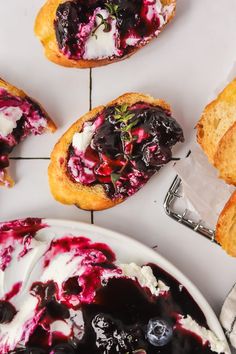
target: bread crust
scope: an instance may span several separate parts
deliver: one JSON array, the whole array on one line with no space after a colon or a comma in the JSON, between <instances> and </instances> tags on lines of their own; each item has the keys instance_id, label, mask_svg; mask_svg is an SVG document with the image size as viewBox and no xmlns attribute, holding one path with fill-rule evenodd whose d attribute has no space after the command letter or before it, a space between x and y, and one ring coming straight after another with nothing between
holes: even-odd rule
<instances>
[{"instance_id":1,"label":"bread crust","mask_svg":"<svg viewBox=\"0 0 236 354\"><path fill-rule=\"evenodd\" d=\"M215 155L217 151L219 143L224 136L227 132L230 127L236 122L236 79L229 83L215 100L208 104L204 110L202 115L197 125L197 141L202 147L209 159L212 164L215 164Z\"/></svg>"},{"instance_id":2,"label":"bread crust","mask_svg":"<svg viewBox=\"0 0 236 354\"><path fill-rule=\"evenodd\" d=\"M220 178L224 179L227 183L236 185L236 161L233 157L236 152L236 78L231 82L230 82L214 101L207 105L197 125L197 140L206 154L210 162L218 169Z\"/></svg>"},{"instance_id":3,"label":"bread crust","mask_svg":"<svg viewBox=\"0 0 236 354\"><path fill-rule=\"evenodd\" d=\"M9 186L7 187L11 188L13 187L15 183L13 179L11 177L7 169L3 169L5 170L0 171L0 173L2 173L0 177L1 177L0 184L0 186Z\"/></svg>"},{"instance_id":4,"label":"bread crust","mask_svg":"<svg viewBox=\"0 0 236 354\"><path fill-rule=\"evenodd\" d=\"M236 257L236 190L232 195L231 197L226 204L219 217L216 228L216 241L219 242L223 249L231 256Z\"/></svg>"},{"instance_id":5,"label":"bread crust","mask_svg":"<svg viewBox=\"0 0 236 354\"><path fill-rule=\"evenodd\" d=\"M236 162L234 157L236 153L236 121L222 137L218 145L218 147L214 157L214 166L218 169L220 178L224 179L226 183L231 184L236 186ZM235 112L236 115L236 109Z\"/></svg>"},{"instance_id":6,"label":"bread crust","mask_svg":"<svg viewBox=\"0 0 236 354\"><path fill-rule=\"evenodd\" d=\"M12 95L23 99L28 98L29 98L39 106L44 115L47 120L47 130L54 133L57 128L55 124L48 114L40 104L34 99L29 96L22 90L12 85L6 81L4 79L0 78L0 88L3 88ZM3 171L2 169L2 173L1 180L5 182L0 182L0 186L5 185L12 187L14 186L14 182L10 175L8 171L8 169L4 169Z\"/></svg>"},{"instance_id":7,"label":"bread crust","mask_svg":"<svg viewBox=\"0 0 236 354\"><path fill-rule=\"evenodd\" d=\"M155 99L151 96L137 93L127 93L123 95L105 105L100 106L93 109L75 122L58 141L51 154L51 161L48 170L49 183L51 192L56 200L64 204L75 205L80 208L86 210L103 210L114 206L124 201L123 198L112 200L107 196L102 185L98 184L94 186L86 186L72 181L67 172L68 150L72 140L73 136L76 132L80 132L83 126L84 122L91 120L99 113L108 107L116 104L121 106L124 102L130 106L140 101L148 103L155 106L159 106L171 112L170 106L164 101L159 99Z\"/></svg>"},{"instance_id":8,"label":"bread crust","mask_svg":"<svg viewBox=\"0 0 236 354\"><path fill-rule=\"evenodd\" d=\"M56 16L56 12L59 5L67 1L68 0L48 0L43 6L36 17L34 30L35 34L40 40L44 47L44 52L46 57L51 61L59 65L67 67L84 68L90 68L102 66L106 65L123 60L129 57L138 51L143 46L131 48L128 54L119 58L119 57L95 60L83 60L85 59L76 60L67 58L59 49L54 28L54 21ZM162 31L166 25L170 22L175 15L176 9L176 0L161 0L163 5L174 5L173 11L170 15L166 23L161 30Z\"/></svg>"}]
</instances>

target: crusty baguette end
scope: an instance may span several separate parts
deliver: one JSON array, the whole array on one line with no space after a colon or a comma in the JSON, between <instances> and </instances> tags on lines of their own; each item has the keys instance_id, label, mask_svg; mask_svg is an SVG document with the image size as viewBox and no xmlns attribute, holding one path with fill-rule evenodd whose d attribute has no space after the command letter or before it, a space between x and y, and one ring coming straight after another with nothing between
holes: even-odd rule
<instances>
[{"instance_id":1,"label":"crusty baguette end","mask_svg":"<svg viewBox=\"0 0 236 354\"><path fill-rule=\"evenodd\" d=\"M230 255L234 257L236 257L236 192L234 192L229 200L226 204L219 217L216 229L216 241L219 242L223 249Z\"/></svg>"},{"instance_id":2,"label":"crusty baguette end","mask_svg":"<svg viewBox=\"0 0 236 354\"><path fill-rule=\"evenodd\" d=\"M209 159L212 164L215 164L215 155L221 140L230 127L236 122L236 78L222 91L214 101L207 105L202 115L200 120L197 125L197 138L198 142L202 147Z\"/></svg>"},{"instance_id":3,"label":"crusty baguette end","mask_svg":"<svg viewBox=\"0 0 236 354\"><path fill-rule=\"evenodd\" d=\"M214 160L215 167L219 170L219 177L225 180L225 182L229 184L236 185L236 121L228 130L221 139L218 145Z\"/></svg>"}]
</instances>

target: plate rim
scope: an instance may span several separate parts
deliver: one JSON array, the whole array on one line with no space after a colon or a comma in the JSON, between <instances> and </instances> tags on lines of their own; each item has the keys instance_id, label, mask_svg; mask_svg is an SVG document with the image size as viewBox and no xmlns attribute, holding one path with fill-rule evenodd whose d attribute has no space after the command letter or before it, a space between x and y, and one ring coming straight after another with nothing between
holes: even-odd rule
<instances>
[{"instance_id":1,"label":"plate rim","mask_svg":"<svg viewBox=\"0 0 236 354\"><path fill-rule=\"evenodd\" d=\"M89 232L93 231L106 237L106 233L107 234L114 239L122 239L132 243L138 247L143 248L155 258L157 259L157 266L160 260L161 266L165 270L182 284L184 285L190 294L194 299L203 312L205 316L210 329L214 331L218 338L225 341L227 345L228 353L231 354L231 351L227 340L222 327L214 311L209 303L201 292L195 284L180 270L173 263L163 256L157 251L128 235L106 228L92 224L84 222L65 219L57 218L41 218L45 223L50 226L74 228L77 229L81 228ZM83 236L91 238L91 236L83 235ZM107 244L112 248L109 244L109 237ZM105 240L100 242L105 243Z\"/></svg>"}]
</instances>

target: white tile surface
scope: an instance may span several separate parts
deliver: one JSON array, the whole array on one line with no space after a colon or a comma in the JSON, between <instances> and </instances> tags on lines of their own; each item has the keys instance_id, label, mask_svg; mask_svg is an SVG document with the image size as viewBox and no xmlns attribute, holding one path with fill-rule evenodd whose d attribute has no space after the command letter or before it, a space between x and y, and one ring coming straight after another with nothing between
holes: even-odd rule
<instances>
[{"instance_id":1,"label":"white tile surface","mask_svg":"<svg viewBox=\"0 0 236 354\"><path fill-rule=\"evenodd\" d=\"M90 212L83 211L75 207L65 206L56 202L51 195L49 189L47 178L47 170L49 161L45 160L24 160L16 161L12 160L10 171L15 180L16 184L12 189L0 188L0 221L12 220L18 218L22 218L31 216L38 217L69 219L77 221L82 221L90 223L91 219L90 216Z\"/></svg>"},{"instance_id":2,"label":"white tile surface","mask_svg":"<svg viewBox=\"0 0 236 354\"><path fill-rule=\"evenodd\" d=\"M203 108L215 90L226 77L236 59L236 0L178 0L178 7L176 19L166 29L160 37L128 60L92 71L93 86L92 95L93 106L104 103L127 91L137 91L146 92L166 100L172 105L175 117L180 121L185 131L186 143L177 147L174 156L183 156L188 150L189 143L193 136L193 128ZM44 0L12 0L1 3L0 20L0 75L22 88L42 103L61 128L54 136L48 135L30 138L15 151L13 156L34 157L47 157L56 140L72 121L88 110L89 102L89 70L84 71L59 67L44 59L42 47L32 33L34 18ZM165 194L174 177L173 169L169 165L152 179L144 189L121 205L107 211L94 213L94 222L101 226L125 233L150 246L158 245L158 250L178 267L198 286L217 313L227 292L236 280L236 260L229 257L218 247L193 232L173 221L164 214L162 205ZM29 216L40 216L71 219L90 222L90 213L56 203L50 195L47 180L47 169L48 161L42 160L11 161L11 170L17 182L16 186L10 190L0 189L0 220Z\"/></svg>"},{"instance_id":3,"label":"white tile surface","mask_svg":"<svg viewBox=\"0 0 236 354\"><path fill-rule=\"evenodd\" d=\"M42 45L33 33L34 22L36 15L44 1L42 0L33 1L21 0L22 1L13 0L1 5L0 16L0 76L14 85L26 91L31 96L40 102L54 120L60 129L52 136L46 133L43 137L30 137L16 148L11 156L34 157L48 157L55 143L62 134L72 123L76 119L88 110L89 106L89 70L66 69L52 63L45 59Z\"/></svg>"}]
</instances>

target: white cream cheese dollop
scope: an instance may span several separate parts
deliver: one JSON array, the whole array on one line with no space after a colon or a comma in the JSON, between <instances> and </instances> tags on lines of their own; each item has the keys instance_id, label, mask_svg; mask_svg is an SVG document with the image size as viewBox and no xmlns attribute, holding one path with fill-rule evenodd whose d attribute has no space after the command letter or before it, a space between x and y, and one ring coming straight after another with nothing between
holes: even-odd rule
<instances>
[{"instance_id":1,"label":"white cream cheese dollop","mask_svg":"<svg viewBox=\"0 0 236 354\"><path fill-rule=\"evenodd\" d=\"M160 0L156 0L155 2L151 1L149 5L148 3L148 11L146 16L149 21L151 21L157 16L160 21L160 28L166 23L169 16L173 11L175 5L173 4L163 6Z\"/></svg>"},{"instance_id":2,"label":"white cream cheese dollop","mask_svg":"<svg viewBox=\"0 0 236 354\"><path fill-rule=\"evenodd\" d=\"M220 340L211 330L206 329L206 328L199 325L192 317L188 315L187 317L181 317L178 321L182 328L195 334L201 338L202 340L203 345L207 343L208 342L212 351L220 354L221 353L225 353L230 354L229 350L228 349L227 344L224 340Z\"/></svg>"},{"instance_id":3,"label":"white cream cheese dollop","mask_svg":"<svg viewBox=\"0 0 236 354\"><path fill-rule=\"evenodd\" d=\"M153 295L157 296L162 292L167 292L169 289L169 287L165 285L162 281L158 281L154 275L152 270L150 266L143 266L141 267L134 263L129 263L131 264L120 264L119 267L122 271L122 275L128 278L130 278L136 280L142 286L140 287L144 287L148 288Z\"/></svg>"},{"instance_id":4,"label":"white cream cheese dollop","mask_svg":"<svg viewBox=\"0 0 236 354\"><path fill-rule=\"evenodd\" d=\"M98 8L95 12L95 24L94 28L85 44L85 52L83 58L86 59L95 59L99 58L100 59L119 55L119 51L117 47L118 41L119 41L116 19L109 18L109 24L111 27L109 31L104 31L104 24L101 25L102 19L106 20L110 15L108 10L103 10Z\"/></svg>"},{"instance_id":5,"label":"white cream cheese dollop","mask_svg":"<svg viewBox=\"0 0 236 354\"><path fill-rule=\"evenodd\" d=\"M0 109L0 135L4 137L8 137L6 136L9 135L17 125L17 121L21 118L23 113L21 109L18 107L2 107L4 108Z\"/></svg>"},{"instance_id":6,"label":"white cream cheese dollop","mask_svg":"<svg viewBox=\"0 0 236 354\"><path fill-rule=\"evenodd\" d=\"M95 125L90 123L86 123L84 126L83 131L78 133L75 133L72 140L72 146L79 152L85 152L86 148L89 146L96 128L95 129Z\"/></svg>"}]
</instances>

